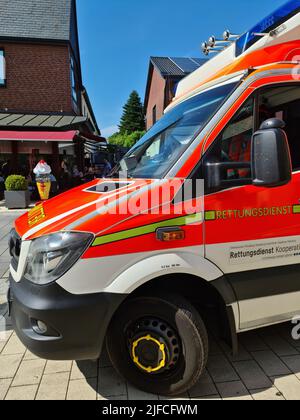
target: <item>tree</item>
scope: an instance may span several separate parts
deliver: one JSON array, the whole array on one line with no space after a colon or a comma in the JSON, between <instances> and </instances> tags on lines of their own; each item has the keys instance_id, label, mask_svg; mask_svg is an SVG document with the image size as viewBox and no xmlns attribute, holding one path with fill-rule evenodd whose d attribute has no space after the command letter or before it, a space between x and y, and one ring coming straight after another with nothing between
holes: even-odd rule
<instances>
[{"instance_id":1,"label":"tree","mask_svg":"<svg viewBox=\"0 0 300 420\"><path fill-rule=\"evenodd\" d=\"M126 134L116 133L113 135L108 139L109 143L109 144L113 144L122 147L130 148L134 145L135 145L137 141L139 141L141 137L145 134L145 131L136 131L130 134L124 133Z\"/></svg>"},{"instance_id":2,"label":"tree","mask_svg":"<svg viewBox=\"0 0 300 420\"><path fill-rule=\"evenodd\" d=\"M145 131L145 123L144 108L140 97L137 91L133 91L130 96L127 102L123 108L123 114L120 122L119 129L121 134L131 134L137 131Z\"/></svg>"}]
</instances>

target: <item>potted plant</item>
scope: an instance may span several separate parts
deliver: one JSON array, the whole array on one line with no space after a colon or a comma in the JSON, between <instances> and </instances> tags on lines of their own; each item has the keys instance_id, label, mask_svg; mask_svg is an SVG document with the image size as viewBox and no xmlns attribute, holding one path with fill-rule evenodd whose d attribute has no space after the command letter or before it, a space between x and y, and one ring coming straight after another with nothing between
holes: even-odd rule
<instances>
[{"instance_id":1,"label":"potted plant","mask_svg":"<svg viewBox=\"0 0 300 420\"><path fill-rule=\"evenodd\" d=\"M8 209L24 209L28 207L30 202L30 197L28 189L28 185L25 177L17 175L12 175L6 178L5 185L6 190L5 193L5 204Z\"/></svg>"}]
</instances>

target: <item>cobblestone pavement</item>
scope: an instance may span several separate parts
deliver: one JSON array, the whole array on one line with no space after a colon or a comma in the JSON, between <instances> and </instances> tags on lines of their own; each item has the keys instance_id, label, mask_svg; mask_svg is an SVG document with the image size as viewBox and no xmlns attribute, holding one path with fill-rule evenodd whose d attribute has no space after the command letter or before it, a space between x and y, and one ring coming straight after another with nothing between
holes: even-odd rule
<instances>
[{"instance_id":1,"label":"cobblestone pavement","mask_svg":"<svg viewBox=\"0 0 300 420\"><path fill-rule=\"evenodd\" d=\"M111 366L105 353L98 362L59 362L45 361L37 358L24 348L14 333L7 315L6 293L8 285L8 270L10 258L7 248L7 238L16 213L7 214L2 212L0 216L0 326L2 330L0 337L0 400L31 400L35 399L76 400L80 399L89 400L103 399L112 400L151 400L166 399L155 395L149 395L134 388L122 380ZM206 372L200 381L191 391L180 398L185 400L196 399L217 399L290 400L295 399L300 400L300 341L294 341L291 337L291 323L240 335L240 351L237 357L233 358L228 347L222 342L210 341L210 357ZM6 322L1 324L1 315Z\"/></svg>"}]
</instances>

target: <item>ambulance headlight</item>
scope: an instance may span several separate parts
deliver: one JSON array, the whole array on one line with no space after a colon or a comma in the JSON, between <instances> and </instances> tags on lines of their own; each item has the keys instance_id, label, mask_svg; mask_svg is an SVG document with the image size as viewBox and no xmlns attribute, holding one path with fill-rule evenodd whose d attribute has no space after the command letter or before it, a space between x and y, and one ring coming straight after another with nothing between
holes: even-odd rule
<instances>
[{"instance_id":1,"label":"ambulance headlight","mask_svg":"<svg viewBox=\"0 0 300 420\"><path fill-rule=\"evenodd\" d=\"M24 276L25 278L33 283L40 285L45 285L56 281L68 271L79 259L83 254L93 239L93 235L88 233L70 232L61 232L51 235L38 238L32 241L27 258L27 263Z\"/></svg>"}]
</instances>

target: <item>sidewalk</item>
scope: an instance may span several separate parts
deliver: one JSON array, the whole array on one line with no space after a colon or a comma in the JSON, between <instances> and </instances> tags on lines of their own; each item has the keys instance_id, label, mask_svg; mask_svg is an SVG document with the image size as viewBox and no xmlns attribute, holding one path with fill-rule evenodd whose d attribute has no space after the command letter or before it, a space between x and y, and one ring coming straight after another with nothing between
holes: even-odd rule
<instances>
[{"instance_id":1,"label":"sidewalk","mask_svg":"<svg viewBox=\"0 0 300 420\"><path fill-rule=\"evenodd\" d=\"M24 348L14 333L7 315L6 295L10 257L8 251L7 241L9 232L16 213L1 213L0 214L0 315L6 316L6 332L0 336L0 400L17 400L21 399L36 400L75 400L79 399L90 400L102 399L113 400L165 400L165 398L147 394L135 389L120 378L111 366L106 353L102 356L99 362L48 362L37 358ZM210 357L206 373L201 380L189 393L182 396L185 400L196 399L240 399L259 400L263 399L282 400L300 399L300 341L294 341L291 337L291 323L240 335L240 351L237 357L232 358L229 348L222 342L210 341Z\"/></svg>"},{"instance_id":2,"label":"sidewalk","mask_svg":"<svg viewBox=\"0 0 300 420\"><path fill-rule=\"evenodd\" d=\"M23 212L27 210L22 209L18 210L19 209L9 210L8 211L7 207L5 207L5 200L0 200L0 215L2 214L7 216L7 215L11 214L15 214L15 217L17 217L19 213L20 214L25 213ZM34 201L33 203L32 201L29 206L29 209L33 208L35 205Z\"/></svg>"}]
</instances>

